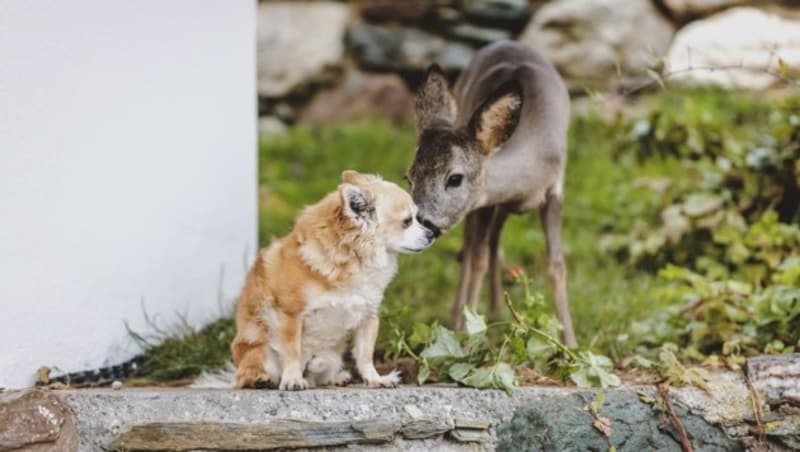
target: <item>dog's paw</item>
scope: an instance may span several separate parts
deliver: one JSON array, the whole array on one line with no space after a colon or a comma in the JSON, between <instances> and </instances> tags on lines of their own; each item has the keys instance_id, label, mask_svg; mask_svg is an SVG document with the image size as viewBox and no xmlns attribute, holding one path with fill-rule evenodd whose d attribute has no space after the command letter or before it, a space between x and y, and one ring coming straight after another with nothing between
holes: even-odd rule
<instances>
[{"instance_id":1,"label":"dog's paw","mask_svg":"<svg viewBox=\"0 0 800 452\"><path fill-rule=\"evenodd\" d=\"M346 370L342 370L335 376L331 380L330 384L336 386L346 386L352 379L352 375L350 371Z\"/></svg>"},{"instance_id":2,"label":"dog's paw","mask_svg":"<svg viewBox=\"0 0 800 452\"><path fill-rule=\"evenodd\" d=\"M367 386L371 388L392 387L397 387L401 380L400 372L396 369L389 373L389 374L368 379L367 378L365 382Z\"/></svg>"},{"instance_id":3,"label":"dog's paw","mask_svg":"<svg viewBox=\"0 0 800 452\"><path fill-rule=\"evenodd\" d=\"M296 377L294 378L283 378L279 385L279 390L303 390L309 388L309 384L307 380L301 377Z\"/></svg>"},{"instance_id":4,"label":"dog's paw","mask_svg":"<svg viewBox=\"0 0 800 452\"><path fill-rule=\"evenodd\" d=\"M257 389L264 388L272 388L277 387L278 379L272 376L260 369L256 368L245 368L243 369L237 369L234 379L234 387L239 389L246 388L253 388Z\"/></svg>"}]
</instances>

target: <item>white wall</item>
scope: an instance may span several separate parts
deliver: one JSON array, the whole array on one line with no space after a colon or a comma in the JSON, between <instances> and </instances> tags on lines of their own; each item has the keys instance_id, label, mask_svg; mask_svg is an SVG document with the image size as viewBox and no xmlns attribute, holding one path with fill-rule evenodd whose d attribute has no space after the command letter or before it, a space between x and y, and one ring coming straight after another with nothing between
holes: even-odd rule
<instances>
[{"instance_id":1,"label":"white wall","mask_svg":"<svg viewBox=\"0 0 800 452\"><path fill-rule=\"evenodd\" d=\"M147 332L142 307L166 326L178 320L176 313L185 314L194 325L213 319L228 307L239 291L246 267L257 246L255 0L0 0L0 387L20 387L31 383L34 371L41 365L56 366L63 371L75 371L129 359L135 349L125 333L124 320L136 331Z\"/></svg>"}]
</instances>

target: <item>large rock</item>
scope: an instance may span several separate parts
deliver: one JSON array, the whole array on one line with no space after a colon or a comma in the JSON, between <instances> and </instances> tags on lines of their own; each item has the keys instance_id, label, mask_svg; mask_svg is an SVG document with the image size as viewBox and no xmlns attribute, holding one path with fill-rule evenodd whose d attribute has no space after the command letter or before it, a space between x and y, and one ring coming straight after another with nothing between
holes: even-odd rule
<instances>
[{"instance_id":1,"label":"large rock","mask_svg":"<svg viewBox=\"0 0 800 452\"><path fill-rule=\"evenodd\" d=\"M414 96L401 78L394 74L366 74L353 71L346 76L339 85L317 94L301 116L300 121L307 124L322 125L342 121L379 118L388 120L396 124L407 124L411 122L412 116Z\"/></svg>"},{"instance_id":2,"label":"large rock","mask_svg":"<svg viewBox=\"0 0 800 452\"><path fill-rule=\"evenodd\" d=\"M365 24L357 24L350 27L348 40L351 53L362 67L373 70L387 70L405 73L422 72L432 63L436 62L446 70L460 70L467 66L475 51L465 44L450 42L440 37L420 30L408 28L388 28Z\"/></svg>"},{"instance_id":3,"label":"large rock","mask_svg":"<svg viewBox=\"0 0 800 452\"><path fill-rule=\"evenodd\" d=\"M482 27L467 23L459 23L451 26L445 27L446 34L452 38L475 44L481 46L497 41L512 39L512 34L509 30Z\"/></svg>"},{"instance_id":4,"label":"large rock","mask_svg":"<svg viewBox=\"0 0 800 452\"><path fill-rule=\"evenodd\" d=\"M463 0L462 7L468 16L479 21L500 25L504 25L514 28L522 26L528 21L531 15L531 9L528 0Z\"/></svg>"},{"instance_id":5,"label":"large rock","mask_svg":"<svg viewBox=\"0 0 800 452\"><path fill-rule=\"evenodd\" d=\"M641 396L632 392L608 392L597 418L606 422L609 427L607 437L602 432L602 425L596 421L586 407L592 401L582 397L564 397L557 400L545 400L535 405L517 410L511 420L497 427L497 450L516 452L535 450L565 451L570 450L609 450L614 445L621 451L638 451L653 450L678 452L682 450L678 434L666 413L660 412L642 400ZM674 410L696 451L744 451L746 446L740 441L732 438L720 429L716 428L702 417L675 402Z\"/></svg>"},{"instance_id":6,"label":"large rock","mask_svg":"<svg viewBox=\"0 0 800 452\"><path fill-rule=\"evenodd\" d=\"M700 19L727 9L739 6L758 6L762 7L767 6L800 6L800 1L796 0L774 0L770 1L758 0L652 0L657 4L661 5L665 12L673 18L677 23L682 24L686 23L690 21Z\"/></svg>"},{"instance_id":7,"label":"large rock","mask_svg":"<svg viewBox=\"0 0 800 452\"><path fill-rule=\"evenodd\" d=\"M571 88L601 88L629 83L647 72L648 68L659 65L660 60L667 52L674 30L673 25L657 11L649 0L560 0L545 4L538 11L520 38L524 42L543 51L557 67Z\"/></svg>"},{"instance_id":8,"label":"large rock","mask_svg":"<svg viewBox=\"0 0 800 452\"><path fill-rule=\"evenodd\" d=\"M393 0L359 0L358 4L361 15L365 18L371 21L382 22L395 21L415 23L424 20L440 3L447 7L452 1L410 0L399 1Z\"/></svg>"},{"instance_id":9,"label":"large rock","mask_svg":"<svg viewBox=\"0 0 800 452\"><path fill-rule=\"evenodd\" d=\"M681 23L706 16L734 6L739 6L748 2L750 0L660 0L664 7L675 20Z\"/></svg>"},{"instance_id":10,"label":"large rock","mask_svg":"<svg viewBox=\"0 0 800 452\"><path fill-rule=\"evenodd\" d=\"M779 58L790 68L800 68L800 19L784 18L773 12L768 12L753 8L742 7L728 10L701 21L694 22L681 29L676 35L666 59L666 71L674 73L671 78L701 85L716 85L728 88L763 89L779 81L775 74L780 73Z\"/></svg>"},{"instance_id":11,"label":"large rock","mask_svg":"<svg viewBox=\"0 0 800 452\"><path fill-rule=\"evenodd\" d=\"M258 91L260 96L269 97L283 97L311 83L328 81L338 72L344 53L344 39L350 12L346 4L331 2L290 2L260 2L258 14Z\"/></svg>"},{"instance_id":12,"label":"large rock","mask_svg":"<svg viewBox=\"0 0 800 452\"><path fill-rule=\"evenodd\" d=\"M36 390L32 391L4 394L0 394L0 451L35 452L68 452L78 450L78 436L74 417L68 406L62 401L48 392Z\"/></svg>"}]
</instances>

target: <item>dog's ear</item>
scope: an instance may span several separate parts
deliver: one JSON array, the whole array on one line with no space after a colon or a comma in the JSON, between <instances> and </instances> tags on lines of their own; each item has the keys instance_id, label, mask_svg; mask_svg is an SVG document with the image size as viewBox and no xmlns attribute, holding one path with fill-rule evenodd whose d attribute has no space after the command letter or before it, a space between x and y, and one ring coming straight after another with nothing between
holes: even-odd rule
<instances>
[{"instance_id":1,"label":"dog's ear","mask_svg":"<svg viewBox=\"0 0 800 452\"><path fill-rule=\"evenodd\" d=\"M424 80L417 93L415 101L415 112L417 120L417 131L420 135L424 129L435 127L452 127L455 120L457 109L455 100L448 86L448 82L444 73L440 67L434 63L428 68Z\"/></svg>"},{"instance_id":2,"label":"dog's ear","mask_svg":"<svg viewBox=\"0 0 800 452\"><path fill-rule=\"evenodd\" d=\"M375 204L373 196L368 192L359 186L348 183L342 183L339 188L339 192L341 197L342 207L342 211L346 217L359 222L367 223L375 220Z\"/></svg>"},{"instance_id":3,"label":"dog's ear","mask_svg":"<svg viewBox=\"0 0 800 452\"><path fill-rule=\"evenodd\" d=\"M483 153L488 155L509 138L517 126L522 108L522 87L519 81L514 78L500 86L474 113L468 125L468 133L477 140Z\"/></svg>"}]
</instances>

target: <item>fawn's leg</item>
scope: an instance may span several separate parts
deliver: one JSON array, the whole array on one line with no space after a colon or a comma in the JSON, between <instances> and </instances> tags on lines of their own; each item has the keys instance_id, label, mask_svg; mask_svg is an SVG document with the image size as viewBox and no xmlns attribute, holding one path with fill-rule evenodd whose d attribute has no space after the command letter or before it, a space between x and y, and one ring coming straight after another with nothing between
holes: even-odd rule
<instances>
[{"instance_id":1,"label":"fawn's leg","mask_svg":"<svg viewBox=\"0 0 800 452\"><path fill-rule=\"evenodd\" d=\"M479 299L483 280L489 267L490 247L490 232L496 215L499 210L498 206L479 209L477 212L477 218L474 224L472 246L472 252L471 267L468 286L468 301L471 308L475 308Z\"/></svg>"},{"instance_id":2,"label":"fawn's leg","mask_svg":"<svg viewBox=\"0 0 800 452\"><path fill-rule=\"evenodd\" d=\"M466 216L463 235L463 243L461 253L461 271L458 285L450 316L450 325L454 330L458 330L462 329L464 320L463 309L467 302L470 276L472 264L472 249L473 233L477 216L477 212L471 212Z\"/></svg>"},{"instance_id":3,"label":"fawn's leg","mask_svg":"<svg viewBox=\"0 0 800 452\"><path fill-rule=\"evenodd\" d=\"M497 321L500 316L500 310L502 294L502 285L501 272L500 239L503 227L509 212L500 206L498 206L491 228L489 242L489 267L490 289L490 300L488 318L492 321Z\"/></svg>"},{"instance_id":4,"label":"fawn's leg","mask_svg":"<svg viewBox=\"0 0 800 452\"><path fill-rule=\"evenodd\" d=\"M562 207L562 197L550 193L541 209L541 219L545 235L547 250L548 273L554 295L554 299L557 315L564 328L563 333L564 344L570 347L576 347L577 343L568 304L566 273L566 268L561 247Z\"/></svg>"}]
</instances>

